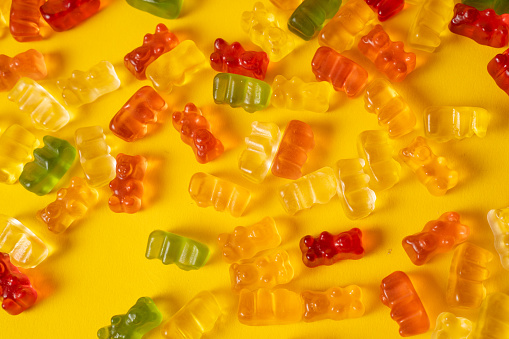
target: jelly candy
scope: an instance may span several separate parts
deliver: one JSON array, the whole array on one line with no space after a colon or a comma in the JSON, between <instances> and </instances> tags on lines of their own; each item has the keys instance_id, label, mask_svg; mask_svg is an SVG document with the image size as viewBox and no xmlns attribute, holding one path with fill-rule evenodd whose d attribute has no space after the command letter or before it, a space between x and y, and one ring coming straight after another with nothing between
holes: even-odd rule
<instances>
[{"instance_id":1,"label":"jelly candy","mask_svg":"<svg viewBox=\"0 0 509 339\"><path fill-rule=\"evenodd\" d=\"M17 267L10 262L9 255L4 253L0 253L0 299L2 299L2 308L8 313L12 315L18 315L33 305L37 299L37 292L32 286L27 276L19 271Z\"/></svg>"},{"instance_id":2,"label":"jelly candy","mask_svg":"<svg viewBox=\"0 0 509 339\"><path fill-rule=\"evenodd\" d=\"M295 9L301 2L301 0L270 0L275 6L285 10Z\"/></svg>"},{"instance_id":3,"label":"jelly candy","mask_svg":"<svg viewBox=\"0 0 509 339\"><path fill-rule=\"evenodd\" d=\"M301 111L326 112L329 108L330 86L328 83L322 82L316 82L304 83L299 77L292 77L289 81L283 75L277 75L274 79L272 86L272 95L271 104L277 108L286 108L292 110Z\"/></svg>"},{"instance_id":4,"label":"jelly candy","mask_svg":"<svg viewBox=\"0 0 509 339\"><path fill-rule=\"evenodd\" d=\"M436 326L431 336L431 339L467 339L472 331L472 324L470 320L461 317L457 317L453 314L448 312L443 312L439 314L436 322Z\"/></svg>"},{"instance_id":5,"label":"jelly candy","mask_svg":"<svg viewBox=\"0 0 509 339\"><path fill-rule=\"evenodd\" d=\"M325 319L338 320L361 317L365 313L365 308L361 300L362 291L358 286L352 285L343 288L339 287L333 287L324 292L314 291L305 291L301 292L301 296L304 302L304 309L303 320L307 322L311 322Z\"/></svg>"},{"instance_id":6,"label":"jelly candy","mask_svg":"<svg viewBox=\"0 0 509 339\"><path fill-rule=\"evenodd\" d=\"M30 132L19 125L15 124L8 127L0 137L0 182L8 184L14 184L22 172L25 163L33 159L32 152L39 144L38 139Z\"/></svg>"},{"instance_id":7,"label":"jelly candy","mask_svg":"<svg viewBox=\"0 0 509 339\"><path fill-rule=\"evenodd\" d=\"M459 140L476 135L479 137L485 137L489 120L489 115L486 109L474 107L439 107L435 106L426 108L423 115L424 119L424 128L425 136L440 142L448 141L454 138Z\"/></svg>"},{"instance_id":8,"label":"jelly candy","mask_svg":"<svg viewBox=\"0 0 509 339\"><path fill-rule=\"evenodd\" d=\"M108 203L111 210L116 213L124 212L127 213L135 213L139 211L141 207L144 187L143 182L147 166L147 160L141 155L131 156L119 153L116 158L116 177L110 182L109 186L113 194L109 199Z\"/></svg>"},{"instance_id":9,"label":"jelly candy","mask_svg":"<svg viewBox=\"0 0 509 339\"><path fill-rule=\"evenodd\" d=\"M41 19L40 6L44 4L46 0L12 0L10 12L10 31L13 38L19 42L24 42L37 41L42 39L42 35L40 33L40 23Z\"/></svg>"},{"instance_id":10,"label":"jelly candy","mask_svg":"<svg viewBox=\"0 0 509 339\"><path fill-rule=\"evenodd\" d=\"M509 14L509 3L505 0L462 0L461 2L466 5L474 7L479 10L481 11L486 9L491 8L495 10L496 14L500 15L505 14Z\"/></svg>"},{"instance_id":11,"label":"jelly candy","mask_svg":"<svg viewBox=\"0 0 509 339\"><path fill-rule=\"evenodd\" d=\"M304 0L295 10L290 17L288 21L288 29L295 34L305 40L311 40L321 28L326 19L331 19L336 14L341 4L341 0Z\"/></svg>"},{"instance_id":12,"label":"jelly candy","mask_svg":"<svg viewBox=\"0 0 509 339\"><path fill-rule=\"evenodd\" d=\"M494 235L495 241L495 248L500 257L501 262L504 269L509 270L509 246L507 240L508 235L509 231L509 219L507 218L509 209L507 207L502 209L490 210L487 217L490 227Z\"/></svg>"},{"instance_id":13,"label":"jelly candy","mask_svg":"<svg viewBox=\"0 0 509 339\"><path fill-rule=\"evenodd\" d=\"M68 30L76 26L98 12L100 5L100 0L49 0L40 7L40 11L44 19L51 27L54 31L59 32Z\"/></svg>"},{"instance_id":14,"label":"jelly candy","mask_svg":"<svg viewBox=\"0 0 509 339\"><path fill-rule=\"evenodd\" d=\"M483 339L487 338L492 339L503 339L509 337L509 296L500 292L495 292L495 293L488 295L482 305L474 331L469 338L474 339Z\"/></svg>"},{"instance_id":15,"label":"jelly candy","mask_svg":"<svg viewBox=\"0 0 509 339\"><path fill-rule=\"evenodd\" d=\"M41 80L47 76L47 70L44 56L38 51L34 49L30 49L11 58L4 54L0 55L0 91L4 91L11 90L14 86L23 76L35 80Z\"/></svg>"},{"instance_id":16,"label":"jelly candy","mask_svg":"<svg viewBox=\"0 0 509 339\"><path fill-rule=\"evenodd\" d=\"M398 13L403 9L405 2L404 0L365 0L368 5L378 14L378 20L382 22L390 18Z\"/></svg>"},{"instance_id":17,"label":"jelly candy","mask_svg":"<svg viewBox=\"0 0 509 339\"><path fill-rule=\"evenodd\" d=\"M509 64L509 49L502 53L503 54L498 54L489 62L488 67L488 71L491 76L495 81L498 86L505 92L509 95L509 76L508 72Z\"/></svg>"},{"instance_id":18,"label":"jelly candy","mask_svg":"<svg viewBox=\"0 0 509 339\"><path fill-rule=\"evenodd\" d=\"M182 6L183 0L159 0L155 1L151 0L127 0L128 4L135 8L153 15L167 19L176 19L180 14Z\"/></svg>"}]
</instances>

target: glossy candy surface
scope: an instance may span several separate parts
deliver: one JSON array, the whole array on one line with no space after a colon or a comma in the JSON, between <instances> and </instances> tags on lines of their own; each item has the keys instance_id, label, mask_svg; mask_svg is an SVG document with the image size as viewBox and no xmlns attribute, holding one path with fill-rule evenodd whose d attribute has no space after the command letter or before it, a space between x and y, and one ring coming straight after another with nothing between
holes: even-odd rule
<instances>
[{"instance_id":1,"label":"glossy candy surface","mask_svg":"<svg viewBox=\"0 0 509 339\"><path fill-rule=\"evenodd\" d=\"M304 309L303 320L306 322L312 322L327 319L338 321L339 320L361 317L365 313L365 308L361 300L362 293L360 287L351 285L343 288L339 287L333 287L324 292L316 291L304 291L300 293L304 303Z\"/></svg>"},{"instance_id":2,"label":"glossy candy surface","mask_svg":"<svg viewBox=\"0 0 509 339\"><path fill-rule=\"evenodd\" d=\"M401 149L399 154L402 159L411 169L415 173L419 179L432 195L439 196L446 194L446 192L456 186L458 182L458 173L454 170L448 168L445 158L436 156L427 143L425 138L418 135L408 147Z\"/></svg>"},{"instance_id":3,"label":"glossy candy surface","mask_svg":"<svg viewBox=\"0 0 509 339\"><path fill-rule=\"evenodd\" d=\"M362 131L358 138L357 145L359 155L365 162L364 171L370 176L369 187L376 191L381 191L393 187L399 180L401 169L400 164L392 158L393 149L389 142L386 132L373 130Z\"/></svg>"},{"instance_id":4,"label":"glossy candy surface","mask_svg":"<svg viewBox=\"0 0 509 339\"><path fill-rule=\"evenodd\" d=\"M227 104L234 108L237 107L241 107L247 112L252 113L267 108L270 102L272 91L270 85L263 81L249 77L236 74L226 73L219 73L214 77L213 84L213 96L215 104Z\"/></svg>"},{"instance_id":5,"label":"glossy candy surface","mask_svg":"<svg viewBox=\"0 0 509 339\"><path fill-rule=\"evenodd\" d=\"M428 52L434 52L441 42L440 36L446 29L453 12L454 0L429 0L423 2L410 28L407 41L410 47Z\"/></svg>"},{"instance_id":6,"label":"glossy candy surface","mask_svg":"<svg viewBox=\"0 0 509 339\"><path fill-rule=\"evenodd\" d=\"M144 190L143 181L147 167L147 160L141 155L131 156L119 153L116 158L116 177L110 182L109 186L113 194L108 201L109 206L112 211L116 213L124 212L127 213L136 213L141 209L143 192Z\"/></svg>"},{"instance_id":7,"label":"glossy candy surface","mask_svg":"<svg viewBox=\"0 0 509 339\"><path fill-rule=\"evenodd\" d=\"M344 91L348 97L353 97L360 93L366 84L368 79L368 75L367 71L356 63L340 54L329 47L323 46L318 48L312 60L312 70L318 81L326 81L331 83L335 91Z\"/></svg>"},{"instance_id":8,"label":"glossy candy surface","mask_svg":"<svg viewBox=\"0 0 509 339\"><path fill-rule=\"evenodd\" d=\"M277 150L281 136L279 128L275 123L254 121L251 125L251 134L245 138L246 148L240 155L238 163L239 168L245 178L255 183L261 183L265 178L269 171Z\"/></svg>"},{"instance_id":9,"label":"glossy candy surface","mask_svg":"<svg viewBox=\"0 0 509 339\"><path fill-rule=\"evenodd\" d=\"M504 52L500 54L498 54L489 62L488 67L488 72L500 88L509 95L509 49Z\"/></svg>"},{"instance_id":10,"label":"glossy candy surface","mask_svg":"<svg viewBox=\"0 0 509 339\"><path fill-rule=\"evenodd\" d=\"M0 253L0 298L2 301L2 308L8 313L12 315L17 315L29 308L37 301L37 292L32 286L28 277L19 271L17 267L13 265L10 261L9 255L5 253Z\"/></svg>"},{"instance_id":11,"label":"glossy candy surface","mask_svg":"<svg viewBox=\"0 0 509 339\"><path fill-rule=\"evenodd\" d=\"M305 40L311 40L321 28L326 19L332 18L338 10L341 4L342 0L304 0L295 10L290 17L288 21L288 29L295 34Z\"/></svg>"},{"instance_id":12,"label":"glossy candy surface","mask_svg":"<svg viewBox=\"0 0 509 339\"><path fill-rule=\"evenodd\" d=\"M283 75L277 75L274 79L272 86L272 95L271 104L277 108L286 108L290 110L302 111L325 112L329 109L330 85L324 82L313 82L305 83L299 78L294 76L289 81Z\"/></svg>"},{"instance_id":13,"label":"glossy candy surface","mask_svg":"<svg viewBox=\"0 0 509 339\"><path fill-rule=\"evenodd\" d=\"M253 292L246 290L241 291L239 300L238 315L239 322L246 325L277 325L294 323L299 322L302 318L304 307L302 299L299 293L284 289L271 290L263 288Z\"/></svg>"},{"instance_id":14,"label":"glossy candy surface","mask_svg":"<svg viewBox=\"0 0 509 339\"><path fill-rule=\"evenodd\" d=\"M54 31L59 32L68 30L76 26L93 15L99 10L100 4L100 0L49 0L40 7L40 11L44 19L51 27Z\"/></svg>"},{"instance_id":15,"label":"glossy candy surface","mask_svg":"<svg viewBox=\"0 0 509 339\"><path fill-rule=\"evenodd\" d=\"M206 163L215 159L221 155L224 151L224 147L220 140L214 137L210 130L210 125L206 118L202 114L201 110L191 103L188 103L185 107L183 111L177 111L172 114L172 122L175 129L180 133L182 141L190 146L193 150L197 161L202 164Z\"/></svg>"},{"instance_id":16,"label":"glossy candy surface","mask_svg":"<svg viewBox=\"0 0 509 339\"><path fill-rule=\"evenodd\" d=\"M500 257L501 263L504 269L509 270L509 241L507 240L509 237L509 208L504 208L502 209L495 209L488 212L487 218L495 239L494 244L496 250Z\"/></svg>"},{"instance_id":17,"label":"glossy candy surface","mask_svg":"<svg viewBox=\"0 0 509 339\"><path fill-rule=\"evenodd\" d=\"M468 339L504 339L509 337L509 296L500 292L495 292L495 293L488 295L482 305L474 331Z\"/></svg>"},{"instance_id":18,"label":"glossy candy surface","mask_svg":"<svg viewBox=\"0 0 509 339\"><path fill-rule=\"evenodd\" d=\"M216 211L228 211L233 217L240 217L247 207L251 199L251 193L246 189L230 182L202 172L199 172L194 174L191 178L188 191L191 197L199 207L206 207L213 206Z\"/></svg>"},{"instance_id":19,"label":"glossy candy surface","mask_svg":"<svg viewBox=\"0 0 509 339\"><path fill-rule=\"evenodd\" d=\"M466 318L458 317L451 313L447 312L443 312L438 315L436 322L436 326L431 336L431 339L466 339L471 334L472 330L472 322Z\"/></svg>"},{"instance_id":20,"label":"glossy candy surface","mask_svg":"<svg viewBox=\"0 0 509 339\"><path fill-rule=\"evenodd\" d=\"M183 0L126 0L128 4L135 8L153 15L167 19L175 19L179 16L182 6Z\"/></svg>"},{"instance_id":21,"label":"glossy candy surface","mask_svg":"<svg viewBox=\"0 0 509 339\"><path fill-rule=\"evenodd\" d=\"M337 193L337 183L334 171L331 167L324 167L303 177L283 186L279 190L279 198L285 210L288 214L292 215L304 209L310 208L316 204L327 204Z\"/></svg>"},{"instance_id":22,"label":"glossy candy surface","mask_svg":"<svg viewBox=\"0 0 509 339\"><path fill-rule=\"evenodd\" d=\"M404 0L365 0L368 5L372 8L372 10L378 14L378 20L382 22L390 18L398 13L403 9L405 2Z\"/></svg>"},{"instance_id":23,"label":"glossy candy surface","mask_svg":"<svg viewBox=\"0 0 509 339\"><path fill-rule=\"evenodd\" d=\"M25 165L19 179L20 184L26 189L38 195L44 195L49 193L61 179L71 166L76 156L76 149L70 143L65 140L47 135L43 137L44 147L35 149L33 153L35 159Z\"/></svg>"},{"instance_id":24,"label":"glossy candy surface","mask_svg":"<svg viewBox=\"0 0 509 339\"><path fill-rule=\"evenodd\" d=\"M428 221L421 232L405 237L402 242L403 247L410 259L414 264L419 266L425 264L433 257L438 254L447 252L452 250L454 246L464 242L470 234L469 227L460 223L460 215L455 212L446 212L440 216L438 220Z\"/></svg>"},{"instance_id":25,"label":"glossy candy surface","mask_svg":"<svg viewBox=\"0 0 509 339\"><path fill-rule=\"evenodd\" d=\"M462 0L461 2L466 5L472 6L481 11L490 8L494 9L495 11L498 15L507 14L509 13L509 2L506 0Z\"/></svg>"},{"instance_id":26,"label":"glossy candy surface","mask_svg":"<svg viewBox=\"0 0 509 339\"><path fill-rule=\"evenodd\" d=\"M209 258L210 252L206 245L186 237L160 230L154 230L149 236L145 254L146 259L160 259L164 265L174 264L181 269L187 271L192 270L196 270L204 266Z\"/></svg>"},{"instance_id":27,"label":"glossy candy surface","mask_svg":"<svg viewBox=\"0 0 509 339\"><path fill-rule=\"evenodd\" d=\"M19 42L24 42L37 41L42 39L42 35L40 33L40 28L41 14L39 9L41 5L45 3L45 0L12 0L9 25L11 34L14 39Z\"/></svg>"},{"instance_id":28,"label":"glossy candy surface","mask_svg":"<svg viewBox=\"0 0 509 339\"><path fill-rule=\"evenodd\" d=\"M109 126L111 131L117 136L125 141L131 142L145 137L148 133L148 125L156 123L160 115L168 107L165 101L151 86L144 86L137 91L116 114L112 119Z\"/></svg>"},{"instance_id":29,"label":"glossy candy surface","mask_svg":"<svg viewBox=\"0 0 509 339\"><path fill-rule=\"evenodd\" d=\"M102 127L98 126L90 126L77 129L75 133L75 142L80 158L80 162L84 172L88 184L93 187L100 187L105 185L111 181L115 176L116 159L110 154L111 149L106 142L104 133Z\"/></svg>"},{"instance_id":30,"label":"glossy candy surface","mask_svg":"<svg viewBox=\"0 0 509 339\"><path fill-rule=\"evenodd\" d=\"M360 259L364 256L365 251L362 245L362 231L356 227L348 231L333 235L325 231L315 238L309 234L300 240L300 247L302 254L302 259L305 265L311 268L323 265L331 265L341 260L351 259L355 260Z\"/></svg>"},{"instance_id":31,"label":"glossy candy surface","mask_svg":"<svg viewBox=\"0 0 509 339\"><path fill-rule=\"evenodd\" d=\"M48 257L48 248L32 231L22 224L16 219L0 214L0 252L6 253L10 255L10 259L13 265L23 268L31 268L35 267Z\"/></svg>"},{"instance_id":32,"label":"glossy candy surface","mask_svg":"<svg viewBox=\"0 0 509 339\"><path fill-rule=\"evenodd\" d=\"M391 318L399 324L399 332L401 336L406 337L424 333L428 331L430 326L430 321L422 303L409 278L404 272L396 271L383 279L380 286L380 299L382 303L391 309Z\"/></svg>"},{"instance_id":33,"label":"glossy candy surface","mask_svg":"<svg viewBox=\"0 0 509 339\"><path fill-rule=\"evenodd\" d=\"M218 245L222 253L222 257L226 262L231 263L241 260L251 258L262 251L276 247L281 243L281 237L276 226L274 219L270 217L265 217L264 219L250 226L238 226L230 233L223 233L218 236Z\"/></svg>"},{"instance_id":34,"label":"glossy candy surface","mask_svg":"<svg viewBox=\"0 0 509 339\"><path fill-rule=\"evenodd\" d=\"M265 78L266 73L269 62L269 59L266 52L245 51L241 44L239 42L235 42L230 45L225 40L218 38L214 43L214 51L210 56L210 62L213 69L219 72L238 74L262 80Z\"/></svg>"},{"instance_id":35,"label":"glossy candy surface","mask_svg":"<svg viewBox=\"0 0 509 339\"><path fill-rule=\"evenodd\" d=\"M378 78L373 81L367 88L364 98L366 111L377 115L379 125L387 129L390 137L395 138L402 136L412 131L416 123L416 118L406 102L396 91L390 82L384 79Z\"/></svg>"},{"instance_id":36,"label":"glossy candy surface","mask_svg":"<svg viewBox=\"0 0 509 339\"><path fill-rule=\"evenodd\" d=\"M21 78L8 94L8 99L16 103L20 110L30 114L32 122L36 128L46 130L53 132L57 131L66 125L70 121L70 116L68 112L55 98L36 82L29 78Z\"/></svg>"},{"instance_id":37,"label":"glossy candy surface","mask_svg":"<svg viewBox=\"0 0 509 339\"><path fill-rule=\"evenodd\" d=\"M284 250L280 250L262 257L257 257L251 260L240 263L233 263L230 267L230 280L232 290L237 293L244 289L253 291L259 288L270 288L281 284L285 284L291 281L294 275L294 271L289 259L289 254Z\"/></svg>"},{"instance_id":38,"label":"glossy candy surface","mask_svg":"<svg viewBox=\"0 0 509 339\"><path fill-rule=\"evenodd\" d=\"M425 136L439 142L443 142L455 139L459 140L473 136L474 134L481 138L485 137L489 121L489 115L486 109L475 107L460 107L435 106L426 108L423 114Z\"/></svg>"},{"instance_id":39,"label":"glossy candy surface","mask_svg":"<svg viewBox=\"0 0 509 339\"><path fill-rule=\"evenodd\" d=\"M84 217L88 210L97 203L99 196L98 192L93 188L88 187L84 179L77 177L71 178L71 185L67 188L62 188L58 190L56 200L37 212L37 218L47 225L48 229L52 232L57 234L65 231L75 221Z\"/></svg>"},{"instance_id":40,"label":"glossy candy surface","mask_svg":"<svg viewBox=\"0 0 509 339\"><path fill-rule=\"evenodd\" d=\"M241 20L241 27L249 36L250 40L255 44L259 46L265 51L272 62L278 62L291 52L295 48L295 44L291 35L282 29L280 27L273 13L268 11L262 2L256 2L252 11L243 12Z\"/></svg>"},{"instance_id":41,"label":"glossy candy surface","mask_svg":"<svg viewBox=\"0 0 509 339\"><path fill-rule=\"evenodd\" d=\"M414 70L416 65L416 54L404 51L404 45L402 41L395 42L391 41L389 35L386 33L381 25L376 25L370 32L359 41L358 47L361 53L374 63L376 68L394 82L399 82L404 80L408 74Z\"/></svg>"},{"instance_id":42,"label":"glossy candy surface","mask_svg":"<svg viewBox=\"0 0 509 339\"><path fill-rule=\"evenodd\" d=\"M176 35L170 31L168 29L164 24L161 23L156 26L155 34L148 33L144 37L142 46L136 48L124 56L124 64L129 71L139 80L147 79L145 73L147 67L161 55L170 51L178 45L179 41Z\"/></svg>"},{"instance_id":43,"label":"glossy candy surface","mask_svg":"<svg viewBox=\"0 0 509 339\"><path fill-rule=\"evenodd\" d=\"M273 4L277 7L286 10L295 9L301 2L301 0L270 0L272 4Z\"/></svg>"},{"instance_id":44,"label":"glossy candy surface","mask_svg":"<svg viewBox=\"0 0 509 339\"><path fill-rule=\"evenodd\" d=\"M314 133L309 125L299 120L292 120L287 125L272 165L272 174L279 177L295 180L301 177L302 175L301 169L307 160L308 154L315 146Z\"/></svg>"},{"instance_id":45,"label":"glossy candy surface","mask_svg":"<svg viewBox=\"0 0 509 339\"><path fill-rule=\"evenodd\" d=\"M147 67L145 72L146 76L152 83L155 89L160 92L164 92L168 93L172 91L173 86L182 86L187 83L191 75L195 73L204 66L206 60L205 56L192 40L185 40L166 53L162 54Z\"/></svg>"},{"instance_id":46,"label":"glossy candy surface","mask_svg":"<svg viewBox=\"0 0 509 339\"><path fill-rule=\"evenodd\" d=\"M509 27L504 21L502 17L496 15L495 11L492 9L488 9L481 12L474 8L460 3L457 3L454 9L454 16L449 24L449 28L451 32L467 37L475 41L479 44L498 48L507 46L508 42L508 35Z\"/></svg>"},{"instance_id":47,"label":"glossy candy surface","mask_svg":"<svg viewBox=\"0 0 509 339\"><path fill-rule=\"evenodd\" d=\"M164 338L171 339L199 339L204 334L212 330L222 313L220 305L213 294L208 291L203 291L199 293L185 305L165 323L162 327L161 333Z\"/></svg>"},{"instance_id":48,"label":"glossy candy surface","mask_svg":"<svg viewBox=\"0 0 509 339\"><path fill-rule=\"evenodd\" d=\"M16 124L13 124L4 131L0 138L0 182L8 184L14 184L18 179L24 167L25 163L33 159L32 152L39 144L38 139L30 132L21 126Z\"/></svg>"},{"instance_id":49,"label":"glossy candy surface","mask_svg":"<svg viewBox=\"0 0 509 339\"><path fill-rule=\"evenodd\" d=\"M336 14L323 28L319 34L319 44L323 46L328 46L341 53L346 50L350 50L353 46L357 38L360 37L365 28L368 27L375 18L375 15L364 0L349 0L341 6Z\"/></svg>"},{"instance_id":50,"label":"glossy candy surface","mask_svg":"<svg viewBox=\"0 0 509 339\"><path fill-rule=\"evenodd\" d=\"M120 82L113 66L109 61L101 61L87 71L81 71L77 70L73 71L70 78L57 81L57 84L62 91L62 96L65 102L69 106L86 104L94 101L101 96L116 90L120 87Z\"/></svg>"},{"instance_id":51,"label":"glossy candy surface","mask_svg":"<svg viewBox=\"0 0 509 339\"><path fill-rule=\"evenodd\" d=\"M338 161L337 164L339 170L338 181L338 194L346 216L351 219L358 219L366 217L373 212L375 208L376 196L375 192L369 188L369 183L370 179L368 175L364 173L363 169L365 165L365 161L360 158L356 158L352 159L343 159Z\"/></svg>"},{"instance_id":52,"label":"glossy candy surface","mask_svg":"<svg viewBox=\"0 0 509 339\"><path fill-rule=\"evenodd\" d=\"M41 80L47 76L47 70L44 56L38 51L34 49L30 49L18 54L12 58L3 54L0 55L0 92L12 89L17 82L23 77L30 78L34 80Z\"/></svg>"},{"instance_id":53,"label":"glossy candy surface","mask_svg":"<svg viewBox=\"0 0 509 339\"><path fill-rule=\"evenodd\" d=\"M162 320L162 315L153 301L150 297L143 297L138 300L134 306L130 308L126 314L120 315L116 315L111 318L111 325L102 328L98 330L97 335L98 339L140 339L148 332L159 325Z\"/></svg>"},{"instance_id":54,"label":"glossy candy surface","mask_svg":"<svg viewBox=\"0 0 509 339\"><path fill-rule=\"evenodd\" d=\"M492 260L493 256L491 252L467 242L460 245L455 249L451 264L448 283L446 293L446 300L448 305L452 307L463 308L476 308L480 306L486 295L486 290L482 282L489 278L489 272L487 268L488 263Z\"/></svg>"}]
</instances>

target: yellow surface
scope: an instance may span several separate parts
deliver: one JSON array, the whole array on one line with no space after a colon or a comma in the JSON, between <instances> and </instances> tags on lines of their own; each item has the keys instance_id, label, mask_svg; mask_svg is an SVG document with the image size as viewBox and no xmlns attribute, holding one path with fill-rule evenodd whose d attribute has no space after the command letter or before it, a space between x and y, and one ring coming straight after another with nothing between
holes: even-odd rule
<instances>
[{"instance_id":1,"label":"yellow surface","mask_svg":"<svg viewBox=\"0 0 509 339\"><path fill-rule=\"evenodd\" d=\"M389 316L390 310L379 301L379 284L384 277L398 269L408 273L430 317L431 330L415 339L429 338L439 312L448 311L475 321L479 310L456 310L446 306L445 295L452 253L441 254L422 267L413 266L400 244L404 237L422 230L425 223L450 210L460 212L462 220L473 231L468 241L495 253L493 237L486 219L489 210L509 206L507 141L509 97L499 89L486 70L487 63L502 50L478 45L469 39L446 32L434 55L405 48L417 54L417 68L401 83L393 84L417 116L416 131L392 141L396 153L417 135L423 135L422 113L427 106L465 106L486 108L492 116L485 139L475 137L441 144L429 141L434 154L446 157L449 166L459 172L459 184L441 197L432 196L406 165L402 166L401 181L392 188L378 193L375 211L365 219L352 221L345 216L338 197L323 205L317 205L294 216L288 216L278 201L277 188L291 181L269 175L260 186L245 180L237 166L253 121L272 121L283 129L292 118L304 121L313 128L316 143L303 170L305 175L325 166L334 166L337 160L357 157L356 138L363 130L380 130L376 116L365 111L363 98L348 99L344 93L331 93L331 108L328 113L298 112L272 108L252 114L224 105L215 105L212 98L212 81L216 72L207 67L190 77L190 82L166 96L170 110L158 122L147 137L132 143L127 143L112 135L108 128L111 118L141 86L150 85L150 81L138 81L123 66L123 56L142 44L144 34L154 31L156 24L163 22L182 40L193 39L206 56L213 52L213 41L220 36L229 42L240 41L246 49L259 50L241 29L240 18L243 11L252 10L254 1L215 0L211 1L185 0L181 17L176 20L164 20L132 8L123 0L110 0L98 14L68 32L54 33L43 41L21 44L8 35L0 39L0 53L12 56L31 48L39 49L48 60L49 76L41 83L61 102L55 80L68 77L75 69L86 70L104 59L113 63L122 83L120 89L101 97L93 103L69 109L74 119L54 135L73 143L76 128L94 125L102 126L115 157L119 152L144 155L148 160L142 211L133 215L112 213L106 204L111 191L106 187L100 188L100 201L86 216L60 235L53 235L35 216L35 212L55 200L56 189L68 186L72 176L84 176L78 160L50 195L39 197L18 185L0 185L0 213L17 218L52 246L50 256L37 267L26 271L39 293L39 299L32 309L15 317L0 310L0 339L94 338L98 329L109 324L112 315L123 314L142 296L152 296L166 321L201 290L213 290L223 304L224 314L214 329L204 338L399 339L398 326ZM251 225L267 216L274 217L282 237L281 247L289 252L296 278L284 287L298 291L327 289L334 286L359 285L367 311L363 317L335 322L330 320L271 327L249 327L238 323L236 312L237 297L231 291L228 264L223 262L216 241L218 233L232 232L234 227ZM298 244L301 237L326 230L336 234L353 227L361 227L366 250L364 258L311 269L303 266ZM253 197L248 208L240 219L210 208L198 208L187 192L190 176L201 171L229 180L250 190ZM207 244L213 252L209 261L201 270L187 272L144 257L148 236L155 228L169 231ZM224 155L202 166L171 125L172 110L182 110L187 102L193 102L202 109L214 135L226 145ZM298 48L281 62L270 64L266 82L271 83L276 75L297 76L307 82L315 81L310 64L318 45L317 39L305 43L296 37ZM21 124L42 139L44 132L33 127L29 116L7 99L7 92L0 94L0 132L15 122ZM418 8L408 4L401 13L382 24L393 41L405 41ZM488 292L501 291L508 294L509 271L503 270L497 255L488 266L492 276L484 282ZM371 79L383 77L355 48L343 54L368 69ZM146 339L161 338L159 328L150 332ZM290 12L280 12L281 16L289 18ZM266 7L275 8L266 0Z\"/></svg>"}]
</instances>

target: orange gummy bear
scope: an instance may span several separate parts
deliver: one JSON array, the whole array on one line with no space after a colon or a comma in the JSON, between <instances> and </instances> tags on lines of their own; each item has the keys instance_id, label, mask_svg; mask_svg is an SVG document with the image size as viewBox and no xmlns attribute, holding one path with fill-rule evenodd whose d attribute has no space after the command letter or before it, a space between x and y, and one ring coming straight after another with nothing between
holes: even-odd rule
<instances>
[{"instance_id":1,"label":"orange gummy bear","mask_svg":"<svg viewBox=\"0 0 509 339\"><path fill-rule=\"evenodd\" d=\"M272 173L276 176L294 180L302 177L301 169L307 160L307 153L313 149L315 144L313 131L309 125L299 120L293 120L288 123L273 162L272 169Z\"/></svg>"},{"instance_id":2,"label":"orange gummy bear","mask_svg":"<svg viewBox=\"0 0 509 339\"><path fill-rule=\"evenodd\" d=\"M11 58L9 56L2 54L0 56L0 91L6 91L12 89L21 77L27 77L37 81L43 79L47 74L47 70L45 61L43 55L35 49L30 49Z\"/></svg>"},{"instance_id":3,"label":"orange gummy bear","mask_svg":"<svg viewBox=\"0 0 509 339\"><path fill-rule=\"evenodd\" d=\"M141 206L143 191L144 190L143 181L147 166L147 162L145 158L139 155L135 156L131 156L120 153L116 158L116 177L110 182L109 186L113 193L108 202L111 210L116 213L124 212L129 213L135 213L140 210Z\"/></svg>"},{"instance_id":4,"label":"orange gummy bear","mask_svg":"<svg viewBox=\"0 0 509 339\"><path fill-rule=\"evenodd\" d=\"M220 156L224 151L224 147L220 140L216 139L211 132L209 123L200 110L192 103L188 103L185 107L183 111L177 111L173 113L172 120L174 128L180 132L182 140L192 148L199 163L203 164L213 160Z\"/></svg>"},{"instance_id":5,"label":"orange gummy bear","mask_svg":"<svg viewBox=\"0 0 509 339\"><path fill-rule=\"evenodd\" d=\"M45 2L45 0L12 0L12 3L10 13L10 31L13 38L19 42L25 42L41 40L40 27L39 25L42 17L39 9Z\"/></svg>"}]
</instances>

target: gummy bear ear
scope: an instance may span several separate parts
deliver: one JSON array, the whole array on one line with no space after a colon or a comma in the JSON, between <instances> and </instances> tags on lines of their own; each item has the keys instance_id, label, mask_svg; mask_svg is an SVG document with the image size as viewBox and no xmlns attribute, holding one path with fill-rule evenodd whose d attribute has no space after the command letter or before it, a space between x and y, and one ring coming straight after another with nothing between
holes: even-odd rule
<instances>
[{"instance_id":1,"label":"gummy bear ear","mask_svg":"<svg viewBox=\"0 0 509 339\"><path fill-rule=\"evenodd\" d=\"M460 218L460 215L456 212L448 212L446 217L448 221L453 222L459 222Z\"/></svg>"}]
</instances>

